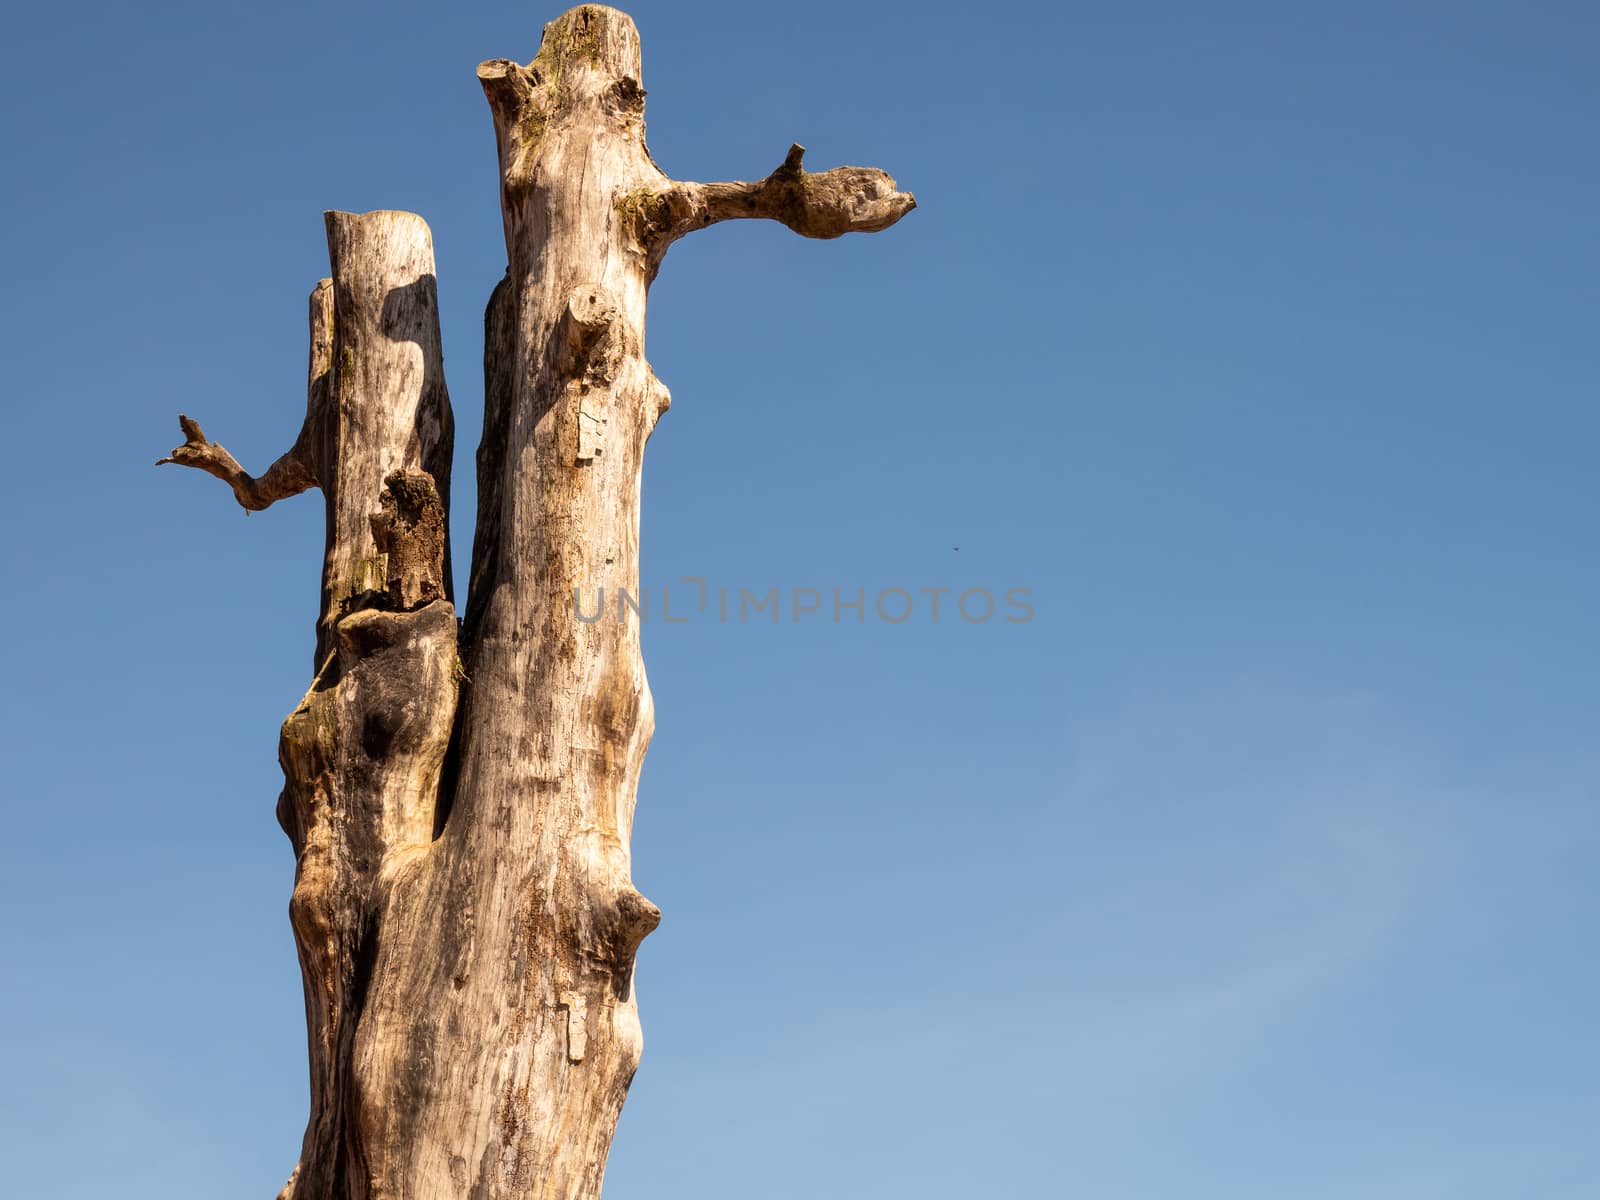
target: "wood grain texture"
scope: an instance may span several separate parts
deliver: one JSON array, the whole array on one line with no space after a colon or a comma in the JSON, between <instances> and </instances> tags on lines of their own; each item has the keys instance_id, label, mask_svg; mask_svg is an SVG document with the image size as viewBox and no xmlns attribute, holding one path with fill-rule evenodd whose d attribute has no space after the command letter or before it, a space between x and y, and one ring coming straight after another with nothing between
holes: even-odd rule
<instances>
[{"instance_id":1,"label":"wood grain texture","mask_svg":"<svg viewBox=\"0 0 1600 1200\"><path fill-rule=\"evenodd\" d=\"M548 24L533 62L490 61L477 69L495 126L508 269L485 312L485 410L469 593L458 637L448 572L450 412L442 374L431 246L421 219L402 213L328 214L332 278L315 291L308 417L292 451L257 479L184 417L185 444L166 459L222 477L248 511L319 484L329 513L315 681L283 728L281 817L300 864L291 909L305 983L312 1077L312 1119L283 1200L598 1198L609 1145L642 1048L633 977L636 952L661 914L632 884L630 841L639 776L655 721L635 621L579 620L574 596L597 588L639 591L639 492L645 445L671 399L644 356L647 291L670 245L691 231L728 218L771 218L810 238L886 229L916 204L881 170L852 167L806 173L799 145L762 181L705 184L670 180L645 147L638 30L623 12L586 4Z\"/></svg>"}]
</instances>

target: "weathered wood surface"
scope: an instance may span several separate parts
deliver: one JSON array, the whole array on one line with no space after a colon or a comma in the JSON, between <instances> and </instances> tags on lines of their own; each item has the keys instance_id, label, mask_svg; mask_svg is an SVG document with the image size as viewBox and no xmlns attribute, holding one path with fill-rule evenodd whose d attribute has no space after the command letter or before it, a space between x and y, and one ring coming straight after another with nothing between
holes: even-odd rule
<instances>
[{"instance_id":1,"label":"weathered wood surface","mask_svg":"<svg viewBox=\"0 0 1600 1200\"><path fill-rule=\"evenodd\" d=\"M314 683L281 730L280 761L286 778L277 814L295 849L297 868L290 914L302 968L309 1041L311 1111L299 1165L284 1195L303 1197L363 1196L360 1132L352 1128L352 1052L378 936L378 917L394 874L431 844L441 775L454 724L460 673L444 524L452 449L452 419L443 379L431 241L425 222L411 213L326 214L332 279L320 281L311 294L308 402L303 427L292 448L256 480L189 418L181 419L187 442L164 460L205 470L227 481L248 512L315 485L323 489L328 518Z\"/></svg>"},{"instance_id":2,"label":"weathered wood surface","mask_svg":"<svg viewBox=\"0 0 1600 1200\"><path fill-rule=\"evenodd\" d=\"M588 4L549 23L533 63L485 62L478 71L496 126L509 269L486 312L484 439L478 453L479 506L465 619L458 645L445 546L451 420L440 365L431 251L420 219L404 214L330 215L334 283L314 292L312 377L306 426L292 450L257 480L185 418L186 443L168 459L222 477L248 510L319 483L330 511L316 682L284 727L282 816L300 862L291 910L306 980L313 1110L289 1200L407 1200L598 1197L610 1139L642 1048L633 984L635 953L661 914L631 883L630 839L638 779L654 720L635 622L580 622L573 603L578 588L638 588L640 480L645 443L670 398L643 355L647 290L669 246L688 232L725 219L767 217L813 238L884 229L915 205L884 172L860 167L805 173L799 146L763 181L704 184L670 180L645 148L638 31L624 13Z\"/></svg>"}]
</instances>

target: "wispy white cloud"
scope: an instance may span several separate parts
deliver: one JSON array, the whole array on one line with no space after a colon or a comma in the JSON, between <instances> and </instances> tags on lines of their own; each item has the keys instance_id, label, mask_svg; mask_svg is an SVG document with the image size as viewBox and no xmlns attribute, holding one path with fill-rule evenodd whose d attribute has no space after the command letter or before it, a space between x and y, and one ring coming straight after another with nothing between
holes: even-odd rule
<instances>
[{"instance_id":1,"label":"wispy white cloud","mask_svg":"<svg viewBox=\"0 0 1600 1200\"><path fill-rule=\"evenodd\" d=\"M1172 946L1172 953L1198 967L1156 986L1118 994L1108 1002L1084 1005L1064 996L1053 1057L1065 1085L1062 1098L1073 1093L1100 1098L1108 1092L1139 1088L1169 1074L1187 1072L1271 1035L1277 1022L1359 968L1381 947L1420 883L1422 852L1405 834L1373 825L1337 825L1324 829L1282 860L1233 869L1232 886L1240 897L1255 897L1268 904L1295 886L1313 886L1320 895L1309 914L1265 938L1243 931L1212 929L1204 945ZM1092 968L1092 962L1079 964L1077 976Z\"/></svg>"}]
</instances>

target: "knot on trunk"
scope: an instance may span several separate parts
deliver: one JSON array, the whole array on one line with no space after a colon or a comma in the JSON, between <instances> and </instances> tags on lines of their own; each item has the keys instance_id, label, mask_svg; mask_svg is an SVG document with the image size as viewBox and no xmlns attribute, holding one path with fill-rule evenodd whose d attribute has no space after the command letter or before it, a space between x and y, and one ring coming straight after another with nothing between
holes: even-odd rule
<instances>
[{"instance_id":1,"label":"knot on trunk","mask_svg":"<svg viewBox=\"0 0 1600 1200\"><path fill-rule=\"evenodd\" d=\"M389 474L380 497L381 511L370 518L376 549L385 556L387 597L391 608L410 611L444 597L443 570L445 535L444 511L433 478L426 471L404 470Z\"/></svg>"},{"instance_id":2,"label":"knot on trunk","mask_svg":"<svg viewBox=\"0 0 1600 1200\"><path fill-rule=\"evenodd\" d=\"M564 394L557 420L564 460L578 465L589 463L602 453L610 406L605 395L615 382L622 367L627 346L627 334L620 309L610 293L599 283L582 283L571 289L552 332L550 358ZM594 393L601 393L592 403L589 398Z\"/></svg>"},{"instance_id":3,"label":"knot on trunk","mask_svg":"<svg viewBox=\"0 0 1600 1200\"><path fill-rule=\"evenodd\" d=\"M606 289L598 283L583 283L571 288L554 332L554 365L561 375L570 379L578 379L588 387L605 386L614 381L623 359L624 341L620 309Z\"/></svg>"},{"instance_id":4,"label":"knot on trunk","mask_svg":"<svg viewBox=\"0 0 1600 1200\"><path fill-rule=\"evenodd\" d=\"M591 941L587 947L588 955L596 965L610 975L612 988L618 999L626 999L629 994L635 959L642 941L659 926L662 914L659 908L629 884L602 896L593 901L590 916Z\"/></svg>"}]
</instances>

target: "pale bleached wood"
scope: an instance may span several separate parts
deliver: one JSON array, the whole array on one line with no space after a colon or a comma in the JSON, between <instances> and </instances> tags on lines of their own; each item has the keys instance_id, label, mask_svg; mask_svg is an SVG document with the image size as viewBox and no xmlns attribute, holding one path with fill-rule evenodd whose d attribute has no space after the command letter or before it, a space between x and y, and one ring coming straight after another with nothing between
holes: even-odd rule
<instances>
[{"instance_id":1,"label":"pale bleached wood","mask_svg":"<svg viewBox=\"0 0 1600 1200\"><path fill-rule=\"evenodd\" d=\"M448 512L453 423L442 365L433 247L427 224L412 212L380 211L364 214L328 212L326 224L332 275L333 323L330 387L334 417L324 423L323 462L334 466L321 477L332 524L324 570L319 652L328 652L330 627L355 596L386 589L385 567L370 525L385 481L394 471L419 470L434 479L443 511ZM444 560L443 593L450 595L448 543Z\"/></svg>"},{"instance_id":2,"label":"pale bleached wood","mask_svg":"<svg viewBox=\"0 0 1600 1200\"><path fill-rule=\"evenodd\" d=\"M644 357L646 293L668 244L692 229L729 217L766 216L814 237L885 228L915 205L883 172L856 167L807 176L796 149L772 178L757 184L677 184L662 173L645 148L638 31L622 12L585 5L550 23L532 64L493 60L478 69L496 126L509 269L487 315L485 444L479 455L480 508L473 569L459 776L447 825L410 897L397 890L357 1043L358 1067L376 1097L404 1092L409 1103L375 1106L368 1153L375 1195L504 1197L534 1194L580 1200L598 1195L606 1153L642 1044L631 977L636 947L660 917L631 884L630 835L640 769L654 723L635 622L578 622L572 605L575 588L638 588L640 478L645 441L670 399Z\"/></svg>"},{"instance_id":3,"label":"pale bleached wood","mask_svg":"<svg viewBox=\"0 0 1600 1200\"><path fill-rule=\"evenodd\" d=\"M319 673L305 699L284 723L279 749L286 781L278 812L295 848L298 872L289 910L300 954L306 999L311 1077L311 1110L300 1161L283 1195L301 1199L365 1195L362 1141L350 1063L379 937L386 890L408 862L425 853L435 827L441 779L453 729L460 676L457 627L450 596L445 525L453 426L443 377L432 247L426 224L412 213L327 214L331 280L331 335L325 411L315 426L329 526L318 634Z\"/></svg>"},{"instance_id":4,"label":"pale bleached wood","mask_svg":"<svg viewBox=\"0 0 1600 1200\"><path fill-rule=\"evenodd\" d=\"M671 399L643 354L647 292L669 246L692 230L730 218L771 218L810 238L886 229L916 204L882 170L852 167L806 173L798 145L759 182L678 183L657 168L645 144L638 30L623 12L586 4L550 22L531 64L494 59L477 69L495 123L508 268L485 313L485 431L477 462L479 509L459 652L443 543L448 509L449 410L439 366L431 250L402 213L329 220L333 261L323 402L314 387L306 429L286 465L254 481L195 426L172 459L223 477L246 507L263 507L311 475L326 491L330 519L316 682L284 726L282 814L301 864L291 909L305 977L312 1064L312 1119L284 1200L594 1200L642 1043L633 982L636 951L661 914L632 884L630 840L640 770L655 722L635 621L580 621L573 598L594 588L639 590L639 492L645 443Z\"/></svg>"},{"instance_id":5,"label":"pale bleached wood","mask_svg":"<svg viewBox=\"0 0 1600 1200\"><path fill-rule=\"evenodd\" d=\"M363 1195L360 1133L351 1127L351 1051L379 931L375 918L389 880L431 842L461 675L447 564L445 525L453 424L443 378L431 240L425 223L412 213L331 213L326 218L332 276L312 290L307 414L294 446L257 480L185 417L186 443L165 460L223 477L248 512L312 486L322 487L327 513L327 535L318 625L316 678L281 730L280 760L286 778L277 813L297 856L290 915L302 969L308 1030L311 1108L300 1161L283 1195L303 1198Z\"/></svg>"}]
</instances>

